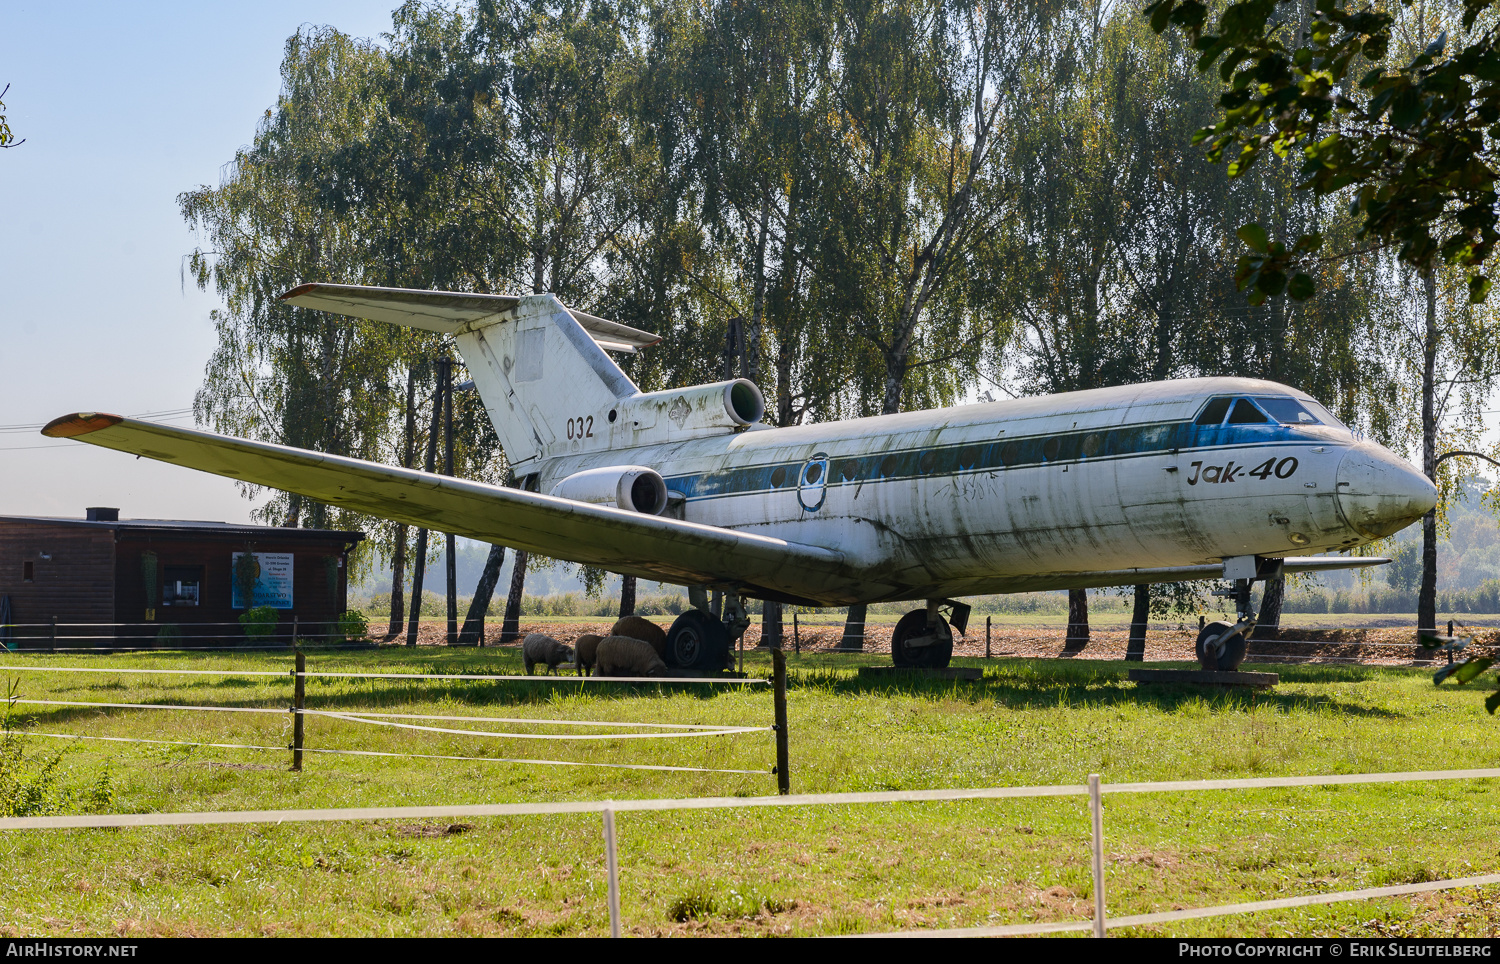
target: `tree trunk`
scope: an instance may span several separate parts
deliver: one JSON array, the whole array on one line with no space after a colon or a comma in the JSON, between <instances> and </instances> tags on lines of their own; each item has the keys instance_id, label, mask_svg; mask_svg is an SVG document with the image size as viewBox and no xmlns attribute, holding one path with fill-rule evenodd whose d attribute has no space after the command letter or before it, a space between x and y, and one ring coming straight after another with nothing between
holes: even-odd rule
<instances>
[{"instance_id":1,"label":"tree trunk","mask_svg":"<svg viewBox=\"0 0 1500 964\"><path fill-rule=\"evenodd\" d=\"M1134 606L1125 661L1143 661L1150 610L1150 587L1146 583L1134 586Z\"/></svg>"},{"instance_id":2,"label":"tree trunk","mask_svg":"<svg viewBox=\"0 0 1500 964\"><path fill-rule=\"evenodd\" d=\"M1435 374L1439 337L1436 319L1436 279L1430 270L1424 279L1426 302L1422 394L1423 470L1427 477L1436 484L1437 414L1435 410ZM1436 512L1436 507L1423 517L1422 575L1418 603L1418 638L1436 632L1436 597L1437 551Z\"/></svg>"},{"instance_id":3,"label":"tree trunk","mask_svg":"<svg viewBox=\"0 0 1500 964\"><path fill-rule=\"evenodd\" d=\"M1279 624L1283 609L1285 590L1285 575L1280 575L1266 581L1257 623L1252 636L1253 640L1277 640L1279 633Z\"/></svg>"},{"instance_id":4,"label":"tree trunk","mask_svg":"<svg viewBox=\"0 0 1500 964\"><path fill-rule=\"evenodd\" d=\"M395 527L395 549L393 555L393 564L390 600L390 617L388 631L388 636L393 638L399 635L405 623L405 594L404 590L406 554L408 535L407 526L402 524Z\"/></svg>"},{"instance_id":5,"label":"tree trunk","mask_svg":"<svg viewBox=\"0 0 1500 964\"><path fill-rule=\"evenodd\" d=\"M619 618L635 615L636 603L637 578L626 574L622 579L620 598Z\"/></svg>"},{"instance_id":6,"label":"tree trunk","mask_svg":"<svg viewBox=\"0 0 1500 964\"><path fill-rule=\"evenodd\" d=\"M513 556L513 572L510 584L506 607L503 619L500 640L501 644L512 642L520 638L519 627L519 619L525 580L525 576L528 553L518 549Z\"/></svg>"},{"instance_id":7,"label":"tree trunk","mask_svg":"<svg viewBox=\"0 0 1500 964\"><path fill-rule=\"evenodd\" d=\"M459 630L457 611L456 570L456 536L448 532L445 545L446 581L446 612L447 620L446 643L451 646L458 643ZM454 476L453 435L452 417L453 413L453 398L452 359L443 359L440 364L440 389L442 394L444 414L444 474L450 477Z\"/></svg>"},{"instance_id":8,"label":"tree trunk","mask_svg":"<svg viewBox=\"0 0 1500 964\"><path fill-rule=\"evenodd\" d=\"M422 527L418 532L414 566L412 596L407 642L408 647L417 645L422 604L423 585L425 576L428 530ZM441 394L435 391L433 398L433 415L426 448L425 471L430 474L435 468L437 439L440 424L441 408Z\"/></svg>"},{"instance_id":9,"label":"tree trunk","mask_svg":"<svg viewBox=\"0 0 1500 964\"><path fill-rule=\"evenodd\" d=\"M494 591L504 559L505 551L504 546L492 545L458 639L459 645L470 646L484 646L484 619Z\"/></svg>"},{"instance_id":10,"label":"tree trunk","mask_svg":"<svg viewBox=\"0 0 1500 964\"><path fill-rule=\"evenodd\" d=\"M1084 650L1089 642L1088 606L1086 589L1069 590L1069 613L1064 652L1065 655L1074 655Z\"/></svg>"},{"instance_id":11,"label":"tree trunk","mask_svg":"<svg viewBox=\"0 0 1500 964\"><path fill-rule=\"evenodd\" d=\"M405 602L404 589L408 534L408 525L399 523L395 529L395 550L393 556L393 567L389 635L393 638L399 634L405 621ZM406 397L405 420L401 466L406 469L412 467L413 451L415 440L415 402L416 368L414 364L409 368Z\"/></svg>"},{"instance_id":12,"label":"tree trunk","mask_svg":"<svg viewBox=\"0 0 1500 964\"><path fill-rule=\"evenodd\" d=\"M499 643L503 644L520 639L519 620L524 591L526 569L529 553L523 550L515 550L513 557L513 568L502 625ZM528 490L529 476L515 479L514 488Z\"/></svg>"},{"instance_id":13,"label":"tree trunk","mask_svg":"<svg viewBox=\"0 0 1500 964\"><path fill-rule=\"evenodd\" d=\"M841 651L858 652L864 649L865 626L868 608L866 604L856 604L849 607L842 638L835 648Z\"/></svg>"},{"instance_id":14,"label":"tree trunk","mask_svg":"<svg viewBox=\"0 0 1500 964\"><path fill-rule=\"evenodd\" d=\"M757 648L783 648L783 608L782 603L767 601L763 603L762 632Z\"/></svg>"}]
</instances>

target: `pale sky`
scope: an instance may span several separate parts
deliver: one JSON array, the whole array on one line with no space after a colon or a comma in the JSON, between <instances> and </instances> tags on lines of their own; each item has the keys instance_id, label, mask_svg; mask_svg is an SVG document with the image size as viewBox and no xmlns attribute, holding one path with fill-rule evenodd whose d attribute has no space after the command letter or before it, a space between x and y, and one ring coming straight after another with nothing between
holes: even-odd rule
<instances>
[{"instance_id":1,"label":"pale sky","mask_svg":"<svg viewBox=\"0 0 1500 964\"><path fill-rule=\"evenodd\" d=\"M246 521L252 505L226 480L69 441L45 439L32 427L68 412L96 410L128 415L189 410L216 339L208 315L218 300L184 284L183 259L197 242L178 213L176 195L203 183L217 184L221 167L252 139L257 120L275 103L284 41L303 24L327 24L357 36L374 37L387 30L396 0L260 0L254 3L43 3L7 0L0 39L0 83L12 132L26 143L0 153L0 514L81 516L86 505L118 506L124 517Z\"/></svg>"}]
</instances>

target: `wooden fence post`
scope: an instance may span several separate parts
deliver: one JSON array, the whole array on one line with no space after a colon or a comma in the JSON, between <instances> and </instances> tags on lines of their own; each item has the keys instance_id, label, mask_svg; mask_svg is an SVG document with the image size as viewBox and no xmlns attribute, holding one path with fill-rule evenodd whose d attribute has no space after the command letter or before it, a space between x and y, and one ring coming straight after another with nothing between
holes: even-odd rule
<instances>
[{"instance_id":1,"label":"wooden fence post","mask_svg":"<svg viewBox=\"0 0 1500 964\"><path fill-rule=\"evenodd\" d=\"M306 668L305 655L299 648L295 655L294 684L294 712L292 758L292 770L299 773L302 769L304 740L304 726L305 716L301 711L305 706L305 674Z\"/></svg>"},{"instance_id":2,"label":"wooden fence post","mask_svg":"<svg viewBox=\"0 0 1500 964\"><path fill-rule=\"evenodd\" d=\"M786 795L790 793L788 731L786 699L786 670L784 650L778 646L772 652L774 673L773 683L777 761L776 770L779 794Z\"/></svg>"},{"instance_id":3,"label":"wooden fence post","mask_svg":"<svg viewBox=\"0 0 1500 964\"><path fill-rule=\"evenodd\" d=\"M603 812L603 820L606 850L608 897L611 937L617 938L621 937L620 905L616 837L614 815L613 809L607 807Z\"/></svg>"},{"instance_id":4,"label":"wooden fence post","mask_svg":"<svg viewBox=\"0 0 1500 964\"><path fill-rule=\"evenodd\" d=\"M986 656L987 658L991 657L991 616L986 616Z\"/></svg>"},{"instance_id":5,"label":"wooden fence post","mask_svg":"<svg viewBox=\"0 0 1500 964\"><path fill-rule=\"evenodd\" d=\"M794 632L794 651L800 656L800 630L799 630L797 613L793 612Z\"/></svg>"},{"instance_id":6,"label":"wooden fence post","mask_svg":"<svg viewBox=\"0 0 1500 964\"><path fill-rule=\"evenodd\" d=\"M1097 938L1106 937L1103 856L1102 803L1101 798L1100 777L1097 773L1088 776L1088 783L1092 830L1092 865L1094 908L1093 936Z\"/></svg>"}]
</instances>

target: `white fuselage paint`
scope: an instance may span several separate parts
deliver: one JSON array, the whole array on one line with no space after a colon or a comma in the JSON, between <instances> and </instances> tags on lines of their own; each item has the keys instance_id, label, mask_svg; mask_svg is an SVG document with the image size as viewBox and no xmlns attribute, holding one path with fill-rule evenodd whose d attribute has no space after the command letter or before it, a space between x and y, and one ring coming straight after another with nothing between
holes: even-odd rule
<instances>
[{"instance_id":1,"label":"white fuselage paint","mask_svg":"<svg viewBox=\"0 0 1500 964\"><path fill-rule=\"evenodd\" d=\"M578 413L606 431L580 438L575 451L547 459L538 468L540 492L578 470L615 465L642 465L657 469L677 496L667 512L691 521L835 549L880 584L872 599L935 598L1080 585L1079 574L1109 570L1210 564L1235 555L1283 556L1345 550L1396 531L1427 512L1430 483L1404 461L1337 425L1233 425L1210 431L1191 424L1211 397L1309 396L1275 383L1245 379L1190 379L784 428L759 427L676 442L633 445L635 426L610 422L608 411ZM1341 482L1340 467L1351 454L1352 481Z\"/></svg>"}]
</instances>

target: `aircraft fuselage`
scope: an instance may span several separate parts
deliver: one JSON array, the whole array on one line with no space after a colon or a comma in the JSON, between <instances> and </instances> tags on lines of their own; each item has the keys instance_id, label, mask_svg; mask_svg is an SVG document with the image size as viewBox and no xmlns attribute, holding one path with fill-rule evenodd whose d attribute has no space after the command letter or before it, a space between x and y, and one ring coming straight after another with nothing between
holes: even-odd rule
<instances>
[{"instance_id":1,"label":"aircraft fuselage","mask_svg":"<svg viewBox=\"0 0 1500 964\"><path fill-rule=\"evenodd\" d=\"M1105 572L1209 564L1234 556L1280 557L1347 550L1389 535L1421 517L1435 502L1435 489L1413 466L1376 444L1360 440L1305 394L1273 382L1233 378L1207 378L1145 384L784 428L754 427L731 434L644 446L627 445L629 427L613 426L609 448L559 455L540 466L539 491L582 469L627 464L654 467L674 495L667 513L695 522L835 549L874 577L870 599L913 599L1128 583ZM609 425L608 412L598 412L596 425Z\"/></svg>"}]
</instances>

